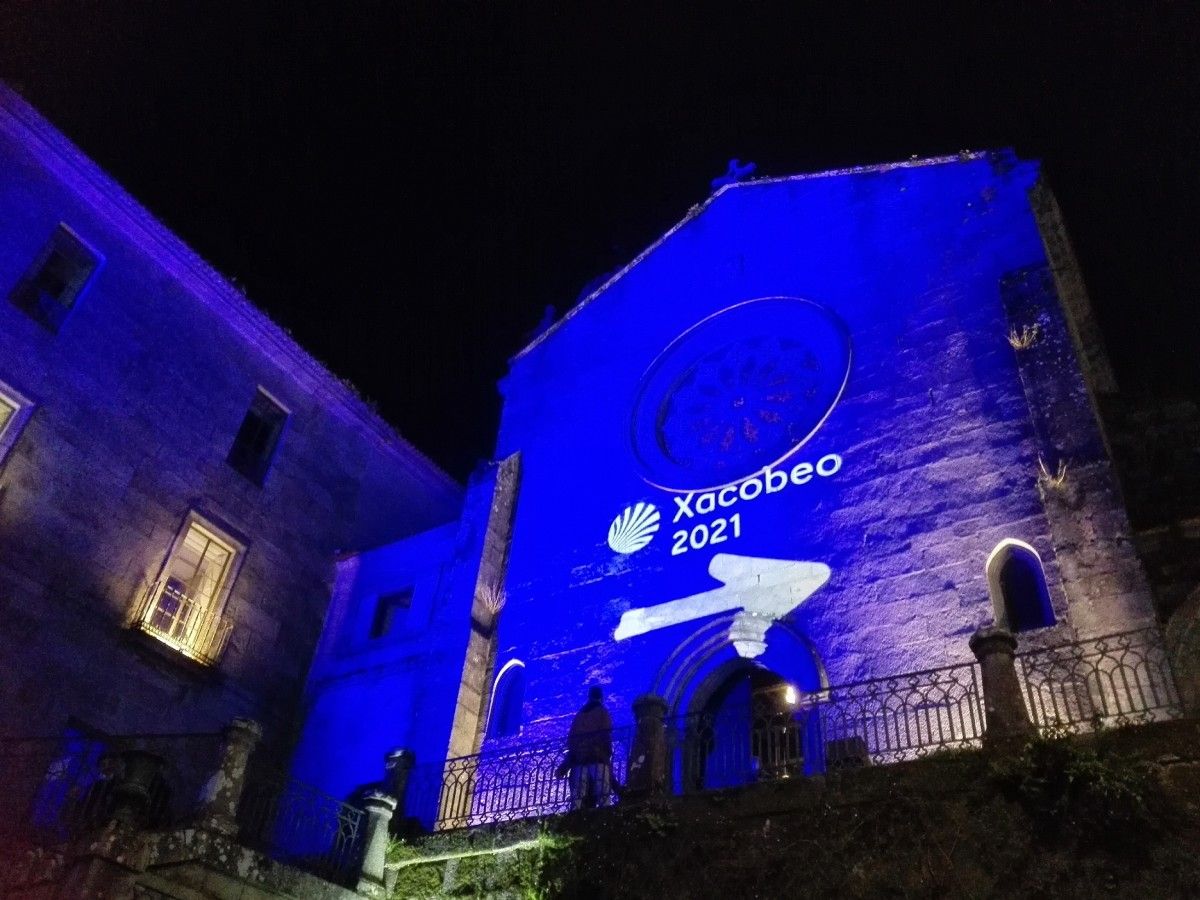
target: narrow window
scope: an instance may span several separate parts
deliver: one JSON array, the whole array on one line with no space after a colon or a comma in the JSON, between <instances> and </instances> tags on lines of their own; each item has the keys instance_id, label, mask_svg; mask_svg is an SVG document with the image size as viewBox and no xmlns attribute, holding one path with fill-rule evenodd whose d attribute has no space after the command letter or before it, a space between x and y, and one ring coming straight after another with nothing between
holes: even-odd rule
<instances>
[{"instance_id":1,"label":"narrow window","mask_svg":"<svg viewBox=\"0 0 1200 900\"><path fill-rule=\"evenodd\" d=\"M1056 622L1041 560L1033 548L1019 541L1007 540L998 545L988 560L987 573L996 621L1013 632L1020 632L1053 626Z\"/></svg>"},{"instance_id":2,"label":"narrow window","mask_svg":"<svg viewBox=\"0 0 1200 900\"><path fill-rule=\"evenodd\" d=\"M219 613L241 548L200 521L191 519L166 560L160 580L151 589L139 623L141 629L188 656L207 663L215 662L228 636L228 627Z\"/></svg>"},{"instance_id":3,"label":"narrow window","mask_svg":"<svg viewBox=\"0 0 1200 900\"><path fill-rule=\"evenodd\" d=\"M489 737L506 737L518 734L521 730L526 679L525 666L518 660L511 660L501 670L495 681L492 696L487 733Z\"/></svg>"},{"instance_id":4,"label":"narrow window","mask_svg":"<svg viewBox=\"0 0 1200 900\"><path fill-rule=\"evenodd\" d=\"M284 408L260 389L251 404L238 431L228 457L228 462L247 479L260 486L264 481L280 439L288 414Z\"/></svg>"},{"instance_id":5,"label":"narrow window","mask_svg":"<svg viewBox=\"0 0 1200 900\"><path fill-rule=\"evenodd\" d=\"M397 625L402 615L411 605L412 592L411 589L382 595L377 599L370 634L371 639L381 638L390 634Z\"/></svg>"},{"instance_id":6,"label":"narrow window","mask_svg":"<svg viewBox=\"0 0 1200 900\"><path fill-rule=\"evenodd\" d=\"M57 333L98 267L99 257L64 225L60 225L45 250L9 296L12 303L48 330Z\"/></svg>"}]
</instances>

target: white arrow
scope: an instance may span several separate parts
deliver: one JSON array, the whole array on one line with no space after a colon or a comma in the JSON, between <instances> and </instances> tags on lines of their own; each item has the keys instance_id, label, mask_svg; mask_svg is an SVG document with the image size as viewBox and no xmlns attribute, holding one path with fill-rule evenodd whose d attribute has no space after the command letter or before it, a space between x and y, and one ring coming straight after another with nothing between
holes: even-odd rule
<instances>
[{"instance_id":1,"label":"white arrow","mask_svg":"<svg viewBox=\"0 0 1200 900\"><path fill-rule=\"evenodd\" d=\"M723 583L721 587L653 606L629 610L623 614L614 635L618 641L677 624L736 609L740 610L731 624L729 636L738 654L746 658L759 657L766 649L765 634L772 624L799 606L828 581L832 571L822 563L752 557L717 553L710 562L709 574Z\"/></svg>"}]
</instances>

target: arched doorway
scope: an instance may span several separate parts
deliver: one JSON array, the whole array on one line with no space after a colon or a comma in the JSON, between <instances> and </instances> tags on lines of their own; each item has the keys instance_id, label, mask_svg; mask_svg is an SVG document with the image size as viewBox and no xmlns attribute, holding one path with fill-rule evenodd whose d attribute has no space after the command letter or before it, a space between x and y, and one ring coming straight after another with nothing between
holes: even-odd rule
<instances>
[{"instance_id":1,"label":"arched doorway","mask_svg":"<svg viewBox=\"0 0 1200 900\"><path fill-rule=\"evenodd\" d=\"M805 763L816 755L809 751L816 723L800 689L771 670L747 661L722 672L710 690L697 695L698 705L686 720L681 774L684 790L710 790L767 780L797 777L812 769Z\"/></svg>"}]
</instances>

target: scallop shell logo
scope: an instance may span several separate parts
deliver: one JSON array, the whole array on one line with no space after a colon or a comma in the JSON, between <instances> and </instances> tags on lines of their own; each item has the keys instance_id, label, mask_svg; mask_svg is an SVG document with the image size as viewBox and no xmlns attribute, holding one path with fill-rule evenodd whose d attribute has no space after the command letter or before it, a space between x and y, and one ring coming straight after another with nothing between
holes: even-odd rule
<instances>
[{"instance_id":1,"label":"scallop shell logo","mask_svg":"<svg viewBox=\"0 0 1200 900\"><path fill-rule=\"evenodd\" d=\"M652 503L639 502L635 505L627 508L613 520L608 531L607 542L611 549L620 554L628 554L641 549L648 545L659 528L660 514L658 510Z\"/></svg>"}]
</instances>

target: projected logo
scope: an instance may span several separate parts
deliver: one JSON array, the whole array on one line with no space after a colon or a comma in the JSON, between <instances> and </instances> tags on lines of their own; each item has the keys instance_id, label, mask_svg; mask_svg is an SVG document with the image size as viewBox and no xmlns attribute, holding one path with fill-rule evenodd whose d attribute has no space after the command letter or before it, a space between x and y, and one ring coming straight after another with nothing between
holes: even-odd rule
<instances>
[{"instance_id":1,"label":"projected logo","mask_svg":"<svg viewBox=\"0 0 1200 900\"><path fill-rule=\"evenodd\" d=\"M608 530L607 543L614 552L622 554L632 553L647 546L659 529L661 516L655 504L639 502L635 505L627 508L613 520Z\"/></svg>"},{"instance_id":2,"label":"projected logo","mask_svg":"<svg viewBox=\"0 0 1200 900\"><path fill-rule=\"evenodd\" d=\"M851 353L848 329L833 312L810 301L792 297L768 297L742 302L704 319L675 339L654 361L643 376L635 398L631 424L633 452L645 481L673 493L712 490L743 480L761 469L780 465L808 441L829 415L845 388L850 368Z\"/></svg>"}]
</instances>

